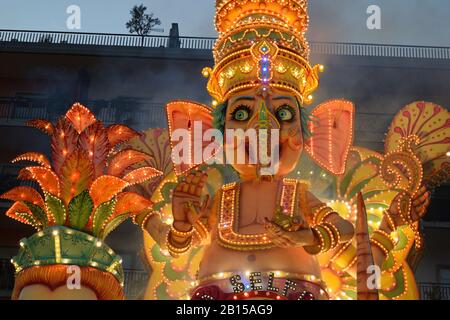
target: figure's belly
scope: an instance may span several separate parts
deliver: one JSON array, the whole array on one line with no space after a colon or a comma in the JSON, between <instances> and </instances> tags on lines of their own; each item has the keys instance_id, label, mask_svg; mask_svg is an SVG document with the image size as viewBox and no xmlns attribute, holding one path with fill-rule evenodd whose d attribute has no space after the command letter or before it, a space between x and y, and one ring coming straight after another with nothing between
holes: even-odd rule
<instances>
[{"instance_id":1,"label":"figure's belly","mask_svg":"<svg viewBox=\"0 0 450 320\"><path fill-rule=\"evenodd\" d=\"M260 272L279 271L305 275L313 275L320 279L320 268L316 258L305 252L304 248L276 248L263 250L247 251L239 251L223 247L214 238L211 245L206 248L204 256L200 265L199 275L199 279L206 278L221 272Z\"/></svg>"}]
</instances>

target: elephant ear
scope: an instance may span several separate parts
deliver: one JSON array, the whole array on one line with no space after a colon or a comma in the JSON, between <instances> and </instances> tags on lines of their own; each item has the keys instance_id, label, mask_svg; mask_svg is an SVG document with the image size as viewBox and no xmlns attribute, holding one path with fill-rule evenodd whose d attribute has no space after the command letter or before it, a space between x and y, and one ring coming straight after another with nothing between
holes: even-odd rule
<instances>
[{"instance_id":1,"label":"elephant ear","mask_svg":"<svg viewBox=\"0 0 450 320\"><path fill-rule=\"evenodd\" d=\"M332 100L324 103L315 108L312 113L313 119L309 125L312 136L305 141L305 150L320 166L335 175L340 175L344 173L347 158L353 141L354 115L354 104L345 100Z\"/></svg>"},{"instance_id":2,"label":"elephant ear","mask_svg":"<svg viewBox=\"0 0 450 320\"><path fill-rule=\"evenodd\" d=\"M211 145L212 141L204 141L203 136L206 131L213 128L213 116L210 108L205 105L187 101L175 101L167 104L166 109L168 119L170 140L172 151L172 159L174 166L174 170L177 176L181 175L203 163L209 159L203 159L203 152L206 147Z\"/></svg>"}]
</instances>

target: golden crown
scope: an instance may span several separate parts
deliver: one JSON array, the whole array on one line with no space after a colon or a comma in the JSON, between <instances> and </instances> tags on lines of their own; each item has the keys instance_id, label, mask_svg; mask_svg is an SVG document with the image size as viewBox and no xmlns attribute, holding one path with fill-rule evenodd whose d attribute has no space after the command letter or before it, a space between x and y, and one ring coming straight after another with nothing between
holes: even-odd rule
<instances>
[{"instance_id":1,"label":"golden crown","mask_svg":"<svg viewBox=\"0 0 450 320\"><path fill-rule=\"evenodd\" d=\"M312 99L311 93L318 87L319 81L318 73L324 69L320 65L311 67L308 61L309 57L309 45L304 36L308 26L307 0L216 0L216 18L215 23L219 36L213 50L215 62L215 69L207 68L203 69L203 75L209 78L207 88L211 96L218 102L222 102L228 99L234 92L263 85L290 90L296 94L302 104L309 104Z\"/></svg>"}]
</instances>

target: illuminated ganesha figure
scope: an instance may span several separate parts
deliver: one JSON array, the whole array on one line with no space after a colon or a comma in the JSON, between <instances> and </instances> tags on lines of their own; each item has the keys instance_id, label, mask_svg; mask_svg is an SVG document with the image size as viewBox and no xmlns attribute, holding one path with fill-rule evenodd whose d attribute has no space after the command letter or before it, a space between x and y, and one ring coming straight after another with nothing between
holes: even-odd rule
<instances>
[{"instance_id":1,"label":"illuminated ganesha figure","mask_svg":"<svg viewBox=\"0 0 450 320\"><path fill-rule=\"evenodd\" d=\"M417 289L406 259L414 244L420 248L419 222L429 204L429 190L448 178L448 112L441 107L427 103L412 104L397 116L387 138L386 155L353 146L354 104L343 100L328 101L309 112L306 106L312 102L312 93L319 85L318 75L323 66L311 67L308 61L308 45L304 37L308 22L306 0L238 1L217 0L216 27L220 34L214 49L215 67L203 69L203 75L209 78L207 89L215 101L211 107L185 101L169 102L167 109L173 167L157 167L167 175L153 193L154 209L137 216L135 220L144 230L145 255L152 269L145 299L197 299L201 300L274 299L300 300L327 299L418 299ZM137 141L133 146L145 149L162 146L161 135L150 130L148 141Z\"/></svg>"},{"instance_id":2,"label":"illuminated ganesha figure","mask_svg":"<svg viewBox=\"0 0 450 320\"><path fill-rule=\"evenodd\" d=\"M29 122L51 137L52 158L31 151L12 160L38 163L20 170L19 179L35 181L39 188L17 186L0 197L14 202L5 215L36 228L37 232L20 243L19 253L11 260L17 271L12 299L124 299L122 259L105 242L106 237L129 217L143 229L144 255L151 272L143 299L187 299L210 300L271 299L285 300L364 299L420 299L416 284L407 259L421 249L420 221L426 212L432 190L450 178L450 116L446 109L429 102L415 102L402 109L394 118L386 137L384 154L353 146L354 105L345 99L328 101L310 110L313 92L318 88L321 66L309 66L308 45L304 37L308 23L306 0L217 0L216 27L220 34L214 49L215 67L203 69L203 75L209 78L207 88L214 101L211 107L192 102L178 101L167 104L168 129L150 129L142 135L122 125L104 126L88 109L76 102L56 124L41 119Z\"/></svg>"}]
</instances>

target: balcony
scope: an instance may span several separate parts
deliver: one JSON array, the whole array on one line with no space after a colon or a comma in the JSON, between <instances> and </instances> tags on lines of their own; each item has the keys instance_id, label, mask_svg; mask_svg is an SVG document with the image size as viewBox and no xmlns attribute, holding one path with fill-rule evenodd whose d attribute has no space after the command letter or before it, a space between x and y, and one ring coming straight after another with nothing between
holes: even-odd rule
<instances>
[{"instance_id":1,"label":"balcony","mask_svg":"<svg viewBox=\"0 0 450 320\"><path fill-rule=\"evenodd\" d=\"M10 296L14 286L14 269L12 265L9 260L5 259L0 259L0 300L9 299Z\"/></svg>"},{"instance_id":2,"label":"balcony","mask_svg":"<svg viewBox=\"0 0 450 320\"><path fill-rule=\"evenodd\" d=\"M129 34L86 33L78 32L63 32L16 30L0 30L0 45L9 43L11 45L25 43L64 45L110 46L115 47L132 47L155 48L172 48L202 50L210 50L214 47L215 38L199 37L187 37L149 36L141 36Z\"/></svg>"},{"instance_id":3,"label":"balcony","mask_svg":"<svg viewBox=\"0 0 450 320\"><path fill-rule=\"evenodd\" d=\"M172 48L198 50L210 50L214 48L215 38L201 37L182 37L156 36L152 35L143 37L137 35L123 34L92 33L70 32L36 31L22 30L0 30L0 48L4 47L13 48L23 48L23 44L29 44L61 46L96 46L150 48ZM450 47L427 47L421 46L387 45L356 43L342 43L310 42L311 54L324 55L368 56L377 57L390 57L405 58L428 59L450 59Z\"/></svg>"},{"instance_id":4,"label":"balcony","mask_svg":"<svg viewBox=\"0 0 450 320\"><path fill-rule=\"evenodd\" d=\"M18 180L17 177L19 170L24 167L22 166L10 164L0 164L0 194L1 194L17 186L26 186L33 187L39 189L38 184L32 181L22 180ZM0 199L0 207L7 203L6 201Z\"/></svg>"},{"instance_id":5,"label":"balcony","mask_svg":"<svg viewBox=\"0 0 450 320\"><path fill-rule=\"evenodd\" d=\"M450 300L450 284L425 283L421 283L419 286L422 300Z\"/></svg>"},{"instance_id":6,"label":"balcony","mask_svg":"<svg viewBox=\"0 0 450 320\"><path fill-rule=\"evenodd\" d=\"M94 100L78 101L95 113L97 118L102 121L107 125L115 123L123 123L138 129L145 129L151 127L156 127L165 126L166 120L164 104L140 99L120 99L110 100L112 101L98 100ZM62 116L74 101L58 99L40 99L38 98L28 99L5 97L0 97L0 125L11 126L18 126L24 125L27 120L39 118L47 119L54 122L61 116Z\"/></svg>"}]
</instances>

